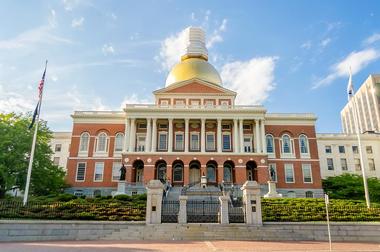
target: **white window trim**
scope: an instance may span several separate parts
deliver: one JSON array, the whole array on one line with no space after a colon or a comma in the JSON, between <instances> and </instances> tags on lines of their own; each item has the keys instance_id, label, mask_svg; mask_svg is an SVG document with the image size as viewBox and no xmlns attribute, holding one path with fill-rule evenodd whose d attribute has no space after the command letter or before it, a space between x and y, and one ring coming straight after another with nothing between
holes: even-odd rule
<instances>
[{"instance_id":1,"label":"white window trim","mask_svg":"<svg viewBox=\"0 0 380 252\"><path fill-rule=\"evenodd\" d=\"M275 175L276 180L273 182L276 182L277 184L278 180L278 176L276 163L269 163L268 166L269 169L271 164L272 165L273 165L275 171L276 177ZM270 175L270 168L269 170L269 177Z\"/></svg>"},{"instance_id":2,"label":"white window trim","mask_svg":"<svg viewBox=\"0 0 380 252\"><path fill-rule=\"evenodd\" d=\"M79 146L78 151L78 156L83 157L87 157L89 152L90 141L91 137L89 133L87 132L83 132L80 136ZM86 134L88 135L87 150L83 151L80 150L82 142L82 135L83 135Z\"/></svg>"},{"instance_id":3,"label":"white window trim","mask_svg":"<svg viewBox=\"0 0 380 252\"><path fill-rule=\"evenodd\" d=\"M327 171L334 171L335 169L335 164L334 166L335 161L334 163L334 158L327 157L326 160L326 165ZM329 169L329 164L328 160L331 159L332 161L332 168L334 169Z\"/></svg>"},{"instance_id":4,"label":"white window trim","mask_svg":"<svg viewBox=\"0 0 380 252\"><path fill-rule=\"evenodd\" d=\"M175 140L174 146L174 150L177 151L184 151L185 143L185 139L184 132L182 131L176 131L174 135L174 142ZM176 136L178 135L182 135L182 145L180 149L177 149L177 141Z\"/></svg>"},{"instance_id":5,"label":"white window trim","mask_svg":"<svg viewBox=\"0 0 380 252\"><path fill-rule=\"evenodd\" d=\"M95 140L94 149L95 147L94 156L98 157L101 156L107 156L109 149L109 145L110 139L106 132L102 132L100 133L96 136ZM104 133L106 136L106 144L105 142L106 146L105 151L98 151L98 144L99 136Z\"/></svg>"},{"instance_id":6,"label":"white window trim","mask_svg":"<svg viewBox=\"0 0 380 252\"><path fill-rule=\"evenodd\" d=\"M190 132L190 151L199 151L200 149L200 132L195 131L191 131L193 132ZM193 135L197 135L198 137L198 144L197 149L193 149L192 146L192 137Z\"/></svg>"},{"instance_id":7,"label":"white window trim","mask_svg":"<svg viewBox=\"0 0 380 252\"><path fill-rule=\"evenodd\" d=\"M164 131L159 131L158 134L157 149L159 151L167 151L168 149L168 132ZM160 149L160 135L166 135L165 149Z\"/></svg>"},{"instance_id":8,"label":"white window trim","mask_svg":"<svg viewBox=\"0 0 380 252\"><path fill-rule=\"evenodd\" d=\"M104 178L104 169L105 163L103 162L95 162L94 169L93 182L103 182ZM95 178L96 172L96 168L97 164L103 164L102 171L102 179L100 180L96 180Z\"/></svg>"},{"instance_id":9,"label":"white window trim","mask_svg":"<svg viewBox=\"0 0 380 252\"><path fill-rule=\"evenodd\" d=\"M310 159L310 152L309 141L308 137L304 134L301 134L299 137L299 148L300 156L301 158ZM301 138L302 136L305 137L306 141L306 147L308 152L306 153L302 153L301 148Z\"/></svg>"},{"instance_id":10,"label":"white window trim","mask_svg":"<svg viewBox=\"0 0 380 252\"><path fill-rule=\"evenodd\" d=\"M281 153L281 158L296 158L294 150L295 149L294 146L294 139L290 137L291 136L287 134L283 134L281 137L280 141ZM284 136L287 135L289 137L290 141L290 151L292 152L288 153L284 153L283 150L284 150L283 145L283 136Z\"/></svg>"},{"instance_id":11,"label":"white window trim","mask_svg":"<svg viewBox=\"0 0 380 252\"><path fill-rule=\"evenodd\" d=\"M268 158L275 158L276 154L275 141L275 139L273 135L271 134L266 134L265 137L265 141L267 140L266 138L267 136L271 136L272 138L272 142L273 152L271 153L266 153L268 154ZM266 150L265 150L266 152L268 151ZM257 150L257 145L256 148Z\"/></svg>"},{"instance_id":12,"label":"white window trim","mask_svg":"<svg viewBox=\"0 0 380 252\"><path fill-rule=\"evenodd\" d=\"M86 178L87 168L87 162L82 162L78 162L76 168L75 182L85 182ZM77 180L78 172L79 164L83 164L84 163L85 165L84 179L82 180Z\"/></svg>"},{"instance_id":13,"label":"white window trim","mask_svg":"<svg viewBox=\"0 0 380 252\"><path fill-rule=\"evenodd\" d=\"M313 179L312 168L311 164L302 164L302 171L303 179L303 183L307 184L311 184L313 183ZM310 172L311 182L305 182L305 179L304 168L307 168L305 167L309 168Z\"/></svg>"},{"instance_id":14,"label":"white window trim","mask_svg":"<svg viewBox=\"0 0 380 252\"><path fill-rule=\"evenodd\" d=\"M232 145L231 132L223 132L222 135L222 151L231 151L232 149ZM229 135L230 140L229 143L229 149L224 149L224 142L223 140L225 135Z\"/></svg>"},{"instance_id":15,"label":"white window trim","mask_svg":"<svg viewBox=\"0 0 380 252\"><path fill-rule=\"evenodd\" d=\"M290 184L294 184L295 182L294 166L295 165L291 164L287 163L289 164L284 164L284 171L285 179L285 183ZM288 182L287 180L286 171L287 165L291 166L293 176L293 180L292 182Z\"/></svg>"},{"instance_id":16,"label":"white window trim","mask_svg":"<svg viewBox=\"0 0 380 252\"><path fill-rule=\"evenodd\" d=\"M161 100L159 106L162 107L166 108L169 107L169 101L167 100Z\"/></svg>"},{"instance_id":17,"label":"white window trim","mask_svg":"<svg viewBox=\"0 0 380 252\"><path fill-rule=\"evenodd\" d=\"M147 142L146 133L136 133L136 147L135 145L136 151L135 149L136 153L138 148L139 142L139 138L141 137L145 137L145 141L144 145L142 145L144 149L145 152L146 140ZM144 151L139 151L142 152Z\"/></svg>"},{"instance_id":18,"label":"white window trim","mask_svg":"<svg viewBox=\"0 0 380 252\"><path fill-rule=\"evenodd\" d=\"M114 140L114 154L118 154L122 153L123 149L123 145L125 136L123 133L119 132L115 135ZM118 135L121 135L122 136L121 149L120 151L116 150L116 140Z\"/></svg>"},{"instance_id":19,"label":"white window trim","mask_svg":"<svg viewBox=\"0 0 380 252\"><path fill-rule=\"evenodd\" d=\"M210 132L206 132L206 136L204 137L206 137L205 142L205 146L206 144L205 149L207 151L215 151L216 149L215 136L215 132L209 131ZM207 137L208 135L212 135L214 139L213 143L213 147L212 149L208 149L207 146Z\"/></svg>"},{"instance_id":20,"label":"white window trim","mask_svg":"<svg viewBox=\"0 0 380 252\"><path fill-rule=\"evenodd\" d=\"M122 162L113 162L112 164L112 168L111 181L114 182L118 182L120 177L120 176L117 177L119 178L115 180L114 177L113 169L115 164L119 164L118 171L120 174L120 169L122 165Z\"/></svg>"},{"instance_id":21,"label":"white window trim","mask_svg":"<svg viewBox=\"0 0 380 252\"><path fill-rule=\"evenodd\" d=\"M244 153L252 153L254 149L253 142L253 135L251 134L244 134L243 137L243 143ZM245 144L244 146L245 142L244 140L245 138L249 138L250 140L250 145L251 151L249 152L245 152Z\"/></svg>"}]
</instances>

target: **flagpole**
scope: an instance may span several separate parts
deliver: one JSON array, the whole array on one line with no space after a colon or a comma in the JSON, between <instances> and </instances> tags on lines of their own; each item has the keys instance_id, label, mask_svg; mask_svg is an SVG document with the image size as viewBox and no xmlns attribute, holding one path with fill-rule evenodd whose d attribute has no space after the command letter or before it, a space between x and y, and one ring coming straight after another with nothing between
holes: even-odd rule
<instances>
[{"instance_id":1,"label":"flagpole","mask_svg":"<svg viewBox=\"0 0 380 252\"><path fill-rule=\"evenodd\" d=\"M357 105L356 98L353 91L352 81L351 68L350 69L350 74L349 87L351 84L351 94L349 91L349 101L352 101L353 105L354 122L356 134L357 136L358 145L360 160L360 166L362 173L364 187L365 197L367 208L370 208L370 202L368 186L365 168L365 164L364 162L362 146L361 139L361 134L359 124L359 113Z\"/></svg>"},{"instance_id":2,"label":"flagpole","mask_svg":"<svg viewBox=\"0 0 380 252\"><path fill-rule=\"evenodd\" d=\"M29 191L31 176L32 168L34 157L38 128L39 124L40 108L41 110L43 91L43 87L40 92L39 100L38 105L38 111L36 120L36 124L34 133L33 138L31 150L29 162L27 176L26 184L24 194L23 203L24 207L27 203ZM47 61L46 59L44 74L45 72L46 74Z\"/></svg>"}]
</instances>

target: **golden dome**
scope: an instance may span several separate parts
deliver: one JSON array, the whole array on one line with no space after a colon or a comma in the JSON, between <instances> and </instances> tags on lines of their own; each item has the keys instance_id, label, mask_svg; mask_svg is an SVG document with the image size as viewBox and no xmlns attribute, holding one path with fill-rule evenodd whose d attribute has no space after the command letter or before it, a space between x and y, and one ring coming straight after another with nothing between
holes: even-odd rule
<instances>
[{"instance_id":1,"label":"golden dome","mask_svg":"<svg viewBox=\"0 0 380 252\"><path fill-rule=\"evenodd\" d=\"M201 57L187 57L189 58L184 57L181 62L175 65L170 72L166 80L166 87L173 84L195 78L220 86L222 85L222 81L220 76L217 70L209 63L205 59Z\"/></svg>"}]
</instances>

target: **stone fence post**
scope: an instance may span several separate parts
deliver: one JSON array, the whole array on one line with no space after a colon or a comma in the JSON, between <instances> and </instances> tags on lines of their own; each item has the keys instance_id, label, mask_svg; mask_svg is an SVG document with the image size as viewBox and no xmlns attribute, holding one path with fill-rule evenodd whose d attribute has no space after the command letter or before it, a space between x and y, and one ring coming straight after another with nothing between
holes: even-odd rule
<instances>
[{"instance_id":1,"label":"stone fence post","mask_svg":"<svg viewBox=\"0 0 380 252\"><path fill-rule=\"evenodd\" d=\"M229 198L228 196L219 196L220 206L220 224L229 224L228 208L228 204Z\"/></svg>"},{"instance_id":2,"label":"stone fence post","mask_svg":"<svg viewBox=\"0 0 380 252\"><path fill-rule=\"evenodd\" d=\"M243 192L243 200L244 206L245 220L246 224L251 224L261 226L262 222L261 201L260 188L256 181L246 181L242 187L240 188Z\"/></svg>"},{"instance_id":3,"label":"stone fence post","mask_svg":"<svg viewBox=\"0 0 380 252\"><path fill-rule=\"evenodd\" d=\"M188 196L181 195L180 197L179 195L179 206L178 219L178 223L182 224L186 224L187 222L187 202Z\"/></svg>"},{"instance_id":4,"label":"stone fence post","mask_svg":"<svg viewBox=\"0 0 380 252\"><path fill-rule=\"evenodd\" d=\"M161 223L162 200L163 196L163 190L164 186L161 182L160 180L152 180L150 181L149 181L146 188L147 190L147 196L146 217L146 224L157 224Z\"/></svg>"}]
</instances>

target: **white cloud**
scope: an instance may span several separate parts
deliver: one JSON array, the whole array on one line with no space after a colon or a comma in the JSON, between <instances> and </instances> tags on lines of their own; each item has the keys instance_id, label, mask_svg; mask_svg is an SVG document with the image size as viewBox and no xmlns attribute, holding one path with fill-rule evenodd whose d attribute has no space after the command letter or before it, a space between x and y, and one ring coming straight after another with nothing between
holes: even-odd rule
<instances>
[{"instance_id":1,"label":"white cloud","mask_svg":"<svg viewBox=\"0 0 380 252\"><path fill-rule=\"evenodd\" d=\"M161 65L163 69L167 70L171 69L173 65L179 62L180 58L180 57L184 52L186 45L186 34L185 30L182 30L182 31L174 35L172 35L165 39L161 44L159 58L161 62Z\"/></svg>"},{"instance_id":2,"label":"white cloud","mask_svg":"<svg viewBox=\"0 0 380 252\"><path fill-rule=\"evenodd\" d=\"M152 100L147 98L143 98L135 93L132 94L124 97L124 98L121 104L120 105L120 109L122 109L124 108L126 104L151 104L152 102Z\"/></svg>"},{"instance_id":3,"label":"white cloud","mask_svg":"<svg viewBox=\"0 0 380 252\"><path fill-rule=\"evenodd\" d=\"M269 92L275 88L274 75L275 65L278 57L256 57L258 58L253 58L247 61L237 61L226 64L222 67L221 76L224 83L224 86L237 92L237 103L251 105L260 104L268 98Z\"/></svg>"},{"instance_id":4,"label":"white cloud","mask_svg":"<svg viewBox=\"0 0 380 252\"><path fill-rule=\"evenodd\" d=\"M220 26L212 32L211 36L207 39L206 47L209 48L213 47L214 44L218 42L222 42L223 40L223 38L221 34L222 32L226 31L227 19L223 19L223 20Z\"/></svg>"},{"instance_id":5,"label":"white cloud","mask_svg":"<svg viewBox=\"0 0 380 252\"><path fill-rule=\"evenodd\" d=\"M77 19L74 18L72 21L71 25L73 28L77 28L83 26L84 21L84 17L81 17Z\"/></svg>"},{"instance_id":6,"label":"white cloud","mask_svg":"<svg viewBox=\"0 0 380 252\"><path fill-rule=\"evenodd\" d=\"M311 41L307 41L303 43L300 47L303 49L310 49L312 45Z\"/></svg>"},{"instance_id":7,"label":"white cloud","mask_svg":"<svg viewBox=\"0 0 380 252\"><path fill-rule=\"evenodd\" d=\"M325 38L327 39L323 39L320 44L323 48L327 46L331 41L331 38Z\"/></svg>"},{"instance_id":8,"label":"white cloud","mask_svg":"<svg viewBox=\"0 0 380 252\"><path fill-rule=\"evenodd\" d=\"M48 18L48 22L50 26L50 27L55 28L57 25L56 17L56 13L54 9L51 9L50 14Z\"/></svg>"},{"instance_id":9,"label":"white cloud","mask_svg":"<svg viewBox=\"0 0 380 252\"><path fill-rule=\"evenodd\" d=\"M104 55L114 54L115 52L115 51L112 45L110 44L104 44L102 48L102 51Z\"/></svg>"},{"instance_id":10,"label":"white cloud","mask_svg":"<svg viewBox=\"0 0 380 252\"><path fill-rule=\"evenodd\" d=\"M336 63L330 67L330 74L316 82L313 87L313 89L328 85L336 79L342 77L349 76L349 70L350 66L353 74L357 73L364 68L369 64L374 61L380 58L380 51L376 50L372 48L368 48L360 51L353 51L341 61Z\"/></svg>"},{"instance_id":11,"label":"white cloud","mask_svg":"<svg viewBox=\"0 0 380 252\"><path fill-rule=\"evenodd\" d=\"M67 11L72 11L74 7L75 8L78 4L79 5L81 1L79 0L63 0L62 2L64 6L64 9Z\"/></svg>"},{"instance_id":12,"label":"white cloud","mask_svg":"<svg viewBox=\"0 0 380 252\"><path fill-rule=\"evenodd\" d=\"M374 43L378 41L380 41L380 33L375 33L364 40L364 44L369 45Z\"/></svg>"}]
</instances>

